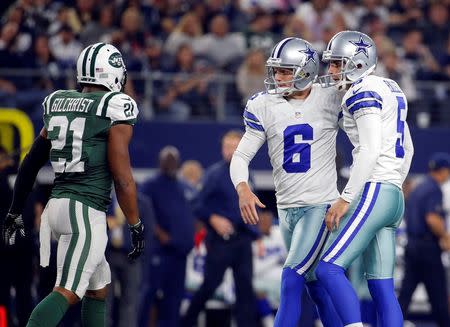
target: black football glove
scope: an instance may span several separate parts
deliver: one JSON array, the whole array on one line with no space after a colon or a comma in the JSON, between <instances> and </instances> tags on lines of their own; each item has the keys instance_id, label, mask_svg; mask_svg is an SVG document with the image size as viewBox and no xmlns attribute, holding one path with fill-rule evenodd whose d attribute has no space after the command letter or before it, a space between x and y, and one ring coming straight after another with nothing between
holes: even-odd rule
<instances>
[{"instance_id":1,"label":"black football glove","mask_svg":"<svg viewBox=\"0 0 450 327\"><path fill-rule=\"evenodd\" d=\"M139 220L140 221L136 224L131 226L129 225L131 236L132 241L133 249L128 255L128 258L133 260L136 259L143 253L145 245L144 232L144 227L143 223Z\"/></svg>"},{"instance_id":2,"label":"black football glove","mask_svg":"<svg viewBox=\"0 0 450 327\"><path fill-rule=\"evenodd\" d=\"M21 214L8 213L5 218L2 227L2 234L3 244L11 246L15 244L16 238L19 232L22 237L25 237L25 232L23 220Z\"/></svg>"}]
</instances>

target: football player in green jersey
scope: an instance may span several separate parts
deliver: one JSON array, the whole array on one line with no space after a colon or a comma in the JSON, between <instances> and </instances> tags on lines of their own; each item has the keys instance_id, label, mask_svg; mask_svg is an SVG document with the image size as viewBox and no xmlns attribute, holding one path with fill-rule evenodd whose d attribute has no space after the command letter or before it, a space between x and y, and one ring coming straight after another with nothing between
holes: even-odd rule
<instances>
[{"instance_id":1,"label":"football player in green jersey","mask_svg":"<svg viewBox=\"0 0 450 327\"><path fill-rule=\"evenodd\" d=\"M77 61L77 80L82 88L81 92L73 90L59 90L46 97L43 103L45 125L21 165L15 182L13 202L3 224L2 235L5 243L13 245L17 236L24 235L22 209L40 168L50 159L55 173L55 179L51 197L42 215L40 231L40 244L41 266L47 266L50 254L50 239L52 234L58 239L57 262L57 279L53 291L36 306L31 315L27 326L56 326L62 318L70 305L82 300L82 316L83 326L105 326L105 308L106 286L111 282L110 270L104 254L107 243L107 236L105 212L110 201L111 186L113 181L120 206L126 216L130 229L133 247L129 257L134 259L140 256L144 248L144 234L137 207L136 188L131 171L128 147L132 134L132 127L136 121L138 111L135 100L121 92L126 81L126 69L119 51L110 44L98 43L84 48Z\"/></svg>"}]
</instances>

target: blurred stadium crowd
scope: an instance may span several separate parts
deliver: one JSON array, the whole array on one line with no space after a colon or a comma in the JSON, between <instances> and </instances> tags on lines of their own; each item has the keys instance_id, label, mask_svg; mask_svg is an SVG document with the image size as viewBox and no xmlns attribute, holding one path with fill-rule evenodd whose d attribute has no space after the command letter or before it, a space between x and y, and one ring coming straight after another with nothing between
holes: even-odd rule
<instances>
[{"instance_id":1,"label":"blurred stadium crowd","mask_svg":"<svg viewBox=\"0 0 450 327\"><path fill-rule=\"evenodd\" d=\"M145 118L185 119L190 118L223 119L240 116L242 105L249 96L264 89L265 65L268 50L283 37L297 36L310 41L320 53L335 32L347 29L357 29L370 35L376 42L379 53L378 74L397 80L408 97L410 106L409 120L420 127L450 123L450 112L446 106L450 93L450 74L449 1L397 0L314 0L310 1L290 0L210 0L206 1L186 0L117 0L113 1L95 0L5 0L0 4L4 11L1 22L0 47L0 104L23 108L33 116L39 116L41 100L50 90L75 87L73 70L79 53L86 45L100 41L113 43L123 54L131 77L127 92L138 100Z\"/></svg>"},{"instance_id":2,"label":"blurred stadium crowd","mask_svg":"<svg viewBox=\"0 0 450 327\"><path fill-rule=\"evenodd\" d=\"M203 0L1 0L0 5L0 107L19 108L27 112L34 122L41 121L43 97L55 89L77 88L75 69L77 56L86 45L97 42L111 42L122 52L128 72L126 92L139 102L140 119L178 121L190 120L233 121L241 118L242 108L251 95L264 89L265 65L269 50L283 37L296 36L309 40L320 53L335 33L349 28L367 32L375 41L380 56L376 74L397 80L409 100L408 122L413 126L424 128L435 126L450 126L450 46L449 1L405 0ZM2 263L11 260L17 267L10 269L8 278L15 287L9 304L15 308L13 325L22 326L33 306L53 285L54 271L37 269L37 234L39 219L49 194L48 185L38 185L26 209L28 238L13 251L2 252ZM279 273L285 255L277 226L271 224L272 216L269 211L262 213L261 234L268 236L254 243L255 286L268 299L272 309L276 308L278 299ZM114 311L110 318L111 326L119 325L120 316L135 318L142 291L140 281L150 277L136 273L131 280L121 280L127 286L114 285L112 294L118 297L110 303L121 305L120 298L134 308L131 314ZM108 220L110 230L109 258L115 281L123 278L121 264L111 258L116 254L124 254L130 241L122 239L128 231L122 232L124 218L112 208ZM194 249L188 254L185 284L187 291L195 291L201 282L205 254L204 233L198 228ZM232 279L228 272L214 298L219 303L209 302L210 308L228 309L235 302ZM11 194L5 172L12 162L0 160L0 215L6 214ZM188 161L179 171L182 180L195 188L204 172L198 162ZM412 310L420 313L431 311L422 287L413 301ZM405 228L399 232L399 253L397 281L403 278L402 264ZM65 321L63 326L78 326L77 309ZM446 209L450 209L450 184L446 183L445 202ZM210 315L212 326L230 323L220 315L218 322ZM366 284L362 283L360 294L367 294ZM1 282L0 294L9 286ZM273 199L273 190L264 195ZM123 324L133 327L132 321L128 320ZM6 302L10 301L8 288ZM0 304L0 327L2 313Z\"/></svg>"}]
</instances>

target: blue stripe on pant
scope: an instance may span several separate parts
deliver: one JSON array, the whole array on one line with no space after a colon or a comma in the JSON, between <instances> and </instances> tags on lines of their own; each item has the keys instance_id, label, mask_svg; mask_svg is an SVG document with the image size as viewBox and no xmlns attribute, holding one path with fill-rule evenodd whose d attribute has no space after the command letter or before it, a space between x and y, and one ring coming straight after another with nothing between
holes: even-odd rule
<instances>
[{"instance_id":1,"label":"blue stripe on pant","mask_svg":"<svg viewBox=\"0 0 450 327\"><path fill-rule=\"evenodd\" d=\"M372 210L379 193L380 187L380 182L374 185L370 183L366 183L362 196L357 208L348 221L343 229L339 234L339 235L323 256L325 262L334 263L335 261L349 245L357 234L369 216Z\"/></svg>"},{"instance_id":2,"label":"blue stripe on pant","mask_svg":"<svg viewBox=\"0 0 450 327\"><path fill-rule=\"evenodd\" d=\"M326 227L325 222L323 222L319 233L316 238L314 243L309 252L302 262L294 268L298 273L302 275L307 273L312 268L313 264L316 260L326 242L326 240L329 234L325 229Z\"/></svg>"}]
</instances>

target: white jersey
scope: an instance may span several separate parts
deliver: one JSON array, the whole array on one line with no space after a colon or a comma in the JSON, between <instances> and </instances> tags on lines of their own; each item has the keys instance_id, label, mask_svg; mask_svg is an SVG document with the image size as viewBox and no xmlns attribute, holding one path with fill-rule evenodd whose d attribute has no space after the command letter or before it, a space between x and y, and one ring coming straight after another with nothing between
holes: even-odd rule
<instances>
[{"instance_id":1,"label":"white jersey","mask_svg":"<svg viewBox=\"0 0 450 327\"><path fill-rule=\"evenodd\" d=\"M278 208L286 208L331 203L339 196L336 185L337 175L335 162L336 156L336 136L339 128L340 104L343 95L335 89L323 89L318 84L314 84L308 97L304 100L292 100L288 101L283 97L268 94L264 92L254 95L247 103L244 113L244 120L246 127L246 132L257 136L260 140L268 142L268 151L272 167Z\"/></svg>"},{"instance_id":2,"label":"white jersey","mask_svg":"<svg viewBox=\"0 0 450 327\"><path fill-rule=\"evenodd\" d=\"M406 98L404 94L396 82L390 79L370 75L354 83L346 93L342 101L343 114L344 118L343 127L354 147L352 152L353 163L360 150L359 138L356 120L360 117L367 114L376 114L381 115L382 129L382 143L380 155L372 172L368 181L375 182L389 182L401 188L403 181L409 171L402 169L405 156L404 139L407 111L408 110Z\"/></svg>"}]
</instances>

